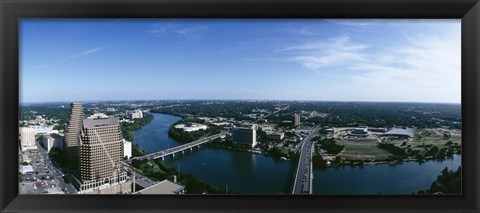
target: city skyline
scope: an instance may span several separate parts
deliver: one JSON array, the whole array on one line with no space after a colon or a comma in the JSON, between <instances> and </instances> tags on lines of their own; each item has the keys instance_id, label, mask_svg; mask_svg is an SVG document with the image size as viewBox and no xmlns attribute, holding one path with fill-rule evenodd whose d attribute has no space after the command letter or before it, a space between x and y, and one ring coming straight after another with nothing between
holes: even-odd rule
<instances>
[{"instance_id":1,"label":"city skyline","mask_svg":"<svg viewBox=\"0 0 480 213\"><path fill-rule=\"evenodd\" d=\"M331 101L460 103L460 20L279 20L153 19L131 20L124 19L106 20L87 20L25 19L20 22L20 103L46 102L120 100L176 100L193 99L226 100L238 99L249 100L296 100Z\"/></svg>"}]
</instances>

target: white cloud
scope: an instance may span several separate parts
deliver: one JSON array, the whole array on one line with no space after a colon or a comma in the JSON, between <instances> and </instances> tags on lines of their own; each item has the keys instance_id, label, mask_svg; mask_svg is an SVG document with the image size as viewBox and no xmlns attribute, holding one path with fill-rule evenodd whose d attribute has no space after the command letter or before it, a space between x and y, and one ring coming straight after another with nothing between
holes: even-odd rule
<instances>
[{"instance_id":1,"label":"white cloud","mask_svg":"<svg viewBox=\"0 0 480 213\"><path fill-rule=\"evenodd\" d=\"M354 43L350 41L350 36L338 36L340 37L331 38L324 41L318 41L306 43L277 50L277 51L284 52L294 55L287 60L298 62L308 69L318 70L324 67L346 64L365 60L365 56L360 52L368 47L367 45Z\"/></svg>"},{"instance_id":2,"label":"white cloud","mask_svg":"<svg viewBox=\"0 0 480 213\"><path fill-rule=\"evenodd\" d=\"M349 97L357 97L365 101L409 101L442 102L460 102L461 95L461 48L460 29L459 25L439 25L440 27L426 31L409 31L399 34L400 38L396 40L392 40L386 45L382 43L369 43L365 40L361 43L352 41L352 37L344 35L327 39L309 41L275 50L276 54L285 55L277 58L249 59L249 61L265 60L274 61L295 62L307 69L335 75L337 79L343 79L338 84L336 91L347 91ZM370 25L375 23L365 23L359 22L358 25Z\"/></svg>"},{"instance_id":3,"label":"white cloud","mask_svg":"<svg viewBox=\"0 0 480 213\"><path fill-rule=\"evenodd\" d=\"M46 67L50 67L64 62L67 61L78 58L93 54L94 53L99 51L105 48L105 46L102 47L92 48L63 58L61 58L57 60L51 60L50 62L34 66L24 68L24 70L34 70L45 69Z\"/></svg>"},{"instance_id":4,"label":"white cloud","mask_svg":"<svg viewBox=\"0 0 480 213\"><path fill-rule=\"evenodd\" d=\"M404 96L417 101L446 102L460 102L461 86L461 57L460 32L458 28L458 32L452 32L441 35L417 35L411 36L408 40L407 45L398 47L394 46L384 52L382 56L378 58L374 53L368 56L369 60L359 63L354 63L350 65L349 69L361 71L356 75L350 76L351 86L355 88L360 88L365 94L378 92L383 90L386 94L391 95L392 100L405 98Z\"/></svg>"},{"instance_id":5,"label":"white cloud","mask_svg":"<svg viewBox=\"0 0 480 213\"><path fill-rule=\"evenodd\" d=\"M159 23L154 25L151 31L153 34L157 36L162 38L166 38L172 36L174 36L185 39L187 41L193 42L198 41L202 39L205 33L207 33L210 29L208 26L204 25L180 25L172 23Z\"/></svg>"},{"instance_id":6,"label":"white cloud","mask_svg":"<svg viewBox=\"0 0 480 213\"><path fill-rule=\"evenodd\" d=\"M72 55L68 57L69 59L82 57L85 56L92 54L101 50L105 48L103 47L96 47L98 48L94 48L86 50L76 54Z\"/></svg>"}]
</instances>

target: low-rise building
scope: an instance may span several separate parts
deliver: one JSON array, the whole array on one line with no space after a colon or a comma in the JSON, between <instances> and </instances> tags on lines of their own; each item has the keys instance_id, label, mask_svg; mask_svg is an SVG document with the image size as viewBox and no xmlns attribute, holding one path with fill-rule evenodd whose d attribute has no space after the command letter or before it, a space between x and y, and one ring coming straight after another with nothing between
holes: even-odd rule
<instances>
[{"instance_id":1,"label":"low-rise building","mask_svg":"<svg viewBox=\"0 0 480 213\"><path fill-rule=\"evenodd\" d=\"M53 126L49 126L41 125L39 126L31 126L28 128L32 128L35 132L36 135L41 135L54 133L58 133L58 130L53 130Z\"/></svg>"},{"instance_id":2,"label":"low-rise building","mask_svg":"<svg viewBox=\"0 0 480 213\"><path fill-rule=\"evenodd\" d=\"M88 118L93 119L102 119L109 118L109 116L103 113L94 113L94 114L88 117Z\"/></svg>"},{"instance_id":3,"label":"low-rise building","mask_svg":"<svg viewBox=\"0 0 480 213\"><path fill-rule=\"evenodd\" d=\"M176 183L166 179L156 184L141 190L133 194L184 194L185 188L185 186Z\"/></svg>"},{"instance_id":4,"label":"low-rise building","mask_svg":"<svg viewBox=\"0 0 480 213\"><path fill-rule=\"evenodd\" d=\"M254 128L244 127L236 127L232 129L232 142L236 144L242 144L247 145L252 148L256 146L257 145L256 136L256 131Z\"/></svg>"},{"instance_id":5,"label":"low-rise building","mask_svg":"<svg viewBox=\"0 0 480 213\"><path fill-rule=\"evenodd\" d=\"M198 119L202 120L206 123L210 123L217 122L220 120L217 118L203 117L199 117Z\"/></svg>"},{"instance_id":6,"label":"low-rise building","mask_svg":"<svg viewBox=\"0 0 480 213\"><path fill-rule=\"evenodd\" d=\"M27 154L22 154L21 157L21 162L30 163L31 161L31 160Z\"/></svg>"},{"instance_id":7,"label":"low-rise building","mask_svg":"<svg viewBox=\"0 0 480 213\"><path fill-rule=\"evenodd\" d=\"M127 141L124 139L123 139L124 155L125 158L126 156L129 160L132 156L132 142Z\"/></svg>"},{"instance_id":8,"label":"low-rise building","mask_svg":"<svg viewBox=\"0 0 480 213\"><path fill-rule=\"evenodd\" d=\"M35 144L35 130L32 128L26 127L22 127L20 128L19 129L19 138L20 142L21 150L24 151L37 148Z\"/></svg>"},{"instance_id":9,"label":"low-rise building","mask_svg":"<svg viewBox=\"0 0 480 213\"><path fill-rule=\"evenodd\" d=\"M387 130L387 128L385 127L381 128L383 127L373 128L375 127L368 127L368 131L373 132L386 132Z\"/></svg>"},{"instance_id":10,"label":"low-rise building","mask_svg":"<svg viewBox=\"0 0 480 213\"><path fill-rule=\"evenodd\" d=\"M260 124L259 129L267 133L271 133L271 132L275 131L275 127L273 125L263 124L265 125L261 125Z\"/></svg>"},{"instance_id":11,"label":"low-rise building","mask_svg":"<svg viewBox=\"0 0 480 213\"><path fill-rule=\"evenodd\" d=\"M348 133L349 136L356 137L366 137L370 135L370 132L368 131L368 127L362 127L364 126L360 127L359 127L352 130Z\"/></svg>"},{"instance_id":12,"label":"low-rise building","mask_svg":"<svg viewBox=\"0 0 480 213\"><path fill-rule=\"evenodd\" d=\"M383 136L389 137L406 138L412 138L413 136L414 131L412 128L404 127L393 127L383 134Z\"/></svg>"},{"instance_id":13,"label":"low-rise building","mask_svg":"<svg viewBox=\"0 0 480 213\"><path fill-rule=\"evenodd\" d=\"M174 127L178 129L182 129L187 132L189 132L201 130L206 130L207 128L207 126L203 124L189 123L185 123L187 124L178 124L174 126Z\"/></svg>"},{"instance_id":14,"label":"low-rise building","mask_svg":"<svg viewBox=\"0 0 480 213\"><path fill-rule=\"evenodd\" d=\"M19 173L24 175L25 174L33 174L34 172L34 170L32 166L31 165L27 165L23 166L24 165L20 166L19 171Z\"/></svg>"},{"instance_id":15,"label":"low-rise building","mask_svg":"<svg viewBox=\"0 0 480 213\"><path fill-rule=\"evenodd\" d=\"M275 132L270 134L268 134L267 137L269 140L279 141L283 140L285 134L282 132Z\"/></svg>"},{"instance_id":16,"label":"low-rise building","mask_svg":"<svg viewBox=\"0 0 480 213\"><path fill-rule=\"evenodd\" d=\"M214 123L210 123L213 125L218 126L231 126L232 124L233 123L225 122L218 122Z\"/></svg>"}]
</instances>

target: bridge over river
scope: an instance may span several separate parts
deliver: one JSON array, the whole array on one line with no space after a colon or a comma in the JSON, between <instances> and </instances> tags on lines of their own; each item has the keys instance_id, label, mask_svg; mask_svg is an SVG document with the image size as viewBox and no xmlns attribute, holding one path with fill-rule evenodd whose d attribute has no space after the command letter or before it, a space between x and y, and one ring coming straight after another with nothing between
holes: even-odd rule
<instances>
[{"instance_id":1,"label":"bridge over river","mask_svg":"<svg viewBox=\"0 0 480 213\"><path fill-rule=\"evenodd\" d=\"M312 160L314 149L314 145L315 141L311 139L313 139L316 135L317 137L320 127L316 127L316 128L312 130L309 134L302 142L303 143L300 149L300 156L295 177L293 189L291 194L312 194L313 183L312 178L313 180L313 175Z\"/></svg>"},{"instance_id":2,"label":"bridge over river","mask_svg":"<svg viewBox=\"0 0 480 213\"><path fill-rule=\"evenodd\" d=\"M131 158L131 159L126 162L131 163L131 160L137 159L135 160L156 159L160 158L163 160L166 156L170 156L170 155L174 157L178 152L182 152L182 153L186 150L190 149L191 151L194 147L198 147L201 145L205 143L210 142L218 138L223 137L228 133L224 133L222 132L217 134L205 137L195 141L185 144L180 145L172 148L156 152L148 154L143 156Z\"/></svg>"}]
</instances>

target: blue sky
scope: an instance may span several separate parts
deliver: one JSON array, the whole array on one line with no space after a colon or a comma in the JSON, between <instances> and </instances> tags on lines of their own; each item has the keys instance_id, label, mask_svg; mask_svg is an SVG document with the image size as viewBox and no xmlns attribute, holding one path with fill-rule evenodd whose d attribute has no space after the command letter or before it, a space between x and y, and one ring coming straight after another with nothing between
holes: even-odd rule
<instances>
[{"instance_id":1,"label":"blue sky","mask_svg":"<svg viewBox=\"0 0 480 213\"><path fill-rule=\"evenodd\" d=\"M185 19L26 19L20 21L20 98L22 103L60 101L181 99L263 99L288 100L357 101L434 102L447 102L460 103L461 91L460 20L337 20L261 19L255 20Z\"/></svg>"}]
</instances>

